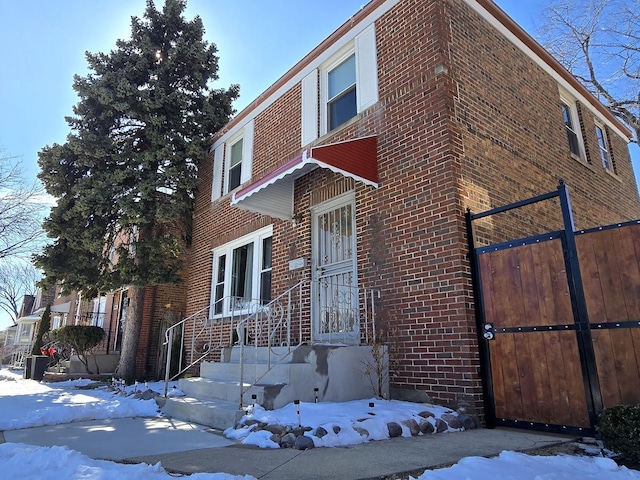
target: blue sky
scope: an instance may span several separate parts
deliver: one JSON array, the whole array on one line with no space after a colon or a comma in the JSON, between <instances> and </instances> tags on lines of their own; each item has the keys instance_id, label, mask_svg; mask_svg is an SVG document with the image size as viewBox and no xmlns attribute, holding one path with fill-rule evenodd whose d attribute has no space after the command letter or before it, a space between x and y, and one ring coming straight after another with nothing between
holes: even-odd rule
<instances>
[{"instance_id":1,"label":"blue sky","mask_svg":"<svg viewBox=\"0 0 640 480\"><path fill-rule=\"evenodd\" d=\"M46 144L63 143L69 130L63 117L70 114L77 99L71 87L74 74L87 75L84 51L105 52L114 48L116 39L129 37L131 15L143 16L146 0L111 0L105 1L83 0L0 0L0 58L2 67L0 75L0 148L2 154L20 157L25 175L34 179L38 171L37 154ZM234 104L239 111L267 88L300 59L357 11L368 0L193 0L188 0L187 19L197 15L203 19L207 40L217 45L220 62L218 87L226 87L233 83L241 85L241 98ZM497 4L534 37L540 22L539 14L545 0L498 0ZM636 171L640 162L640 153L635 149ZM156 4L160 9L164 0L156 0ZM0 329L5 321L0 317Z\"/></svg>"}]
</instances>

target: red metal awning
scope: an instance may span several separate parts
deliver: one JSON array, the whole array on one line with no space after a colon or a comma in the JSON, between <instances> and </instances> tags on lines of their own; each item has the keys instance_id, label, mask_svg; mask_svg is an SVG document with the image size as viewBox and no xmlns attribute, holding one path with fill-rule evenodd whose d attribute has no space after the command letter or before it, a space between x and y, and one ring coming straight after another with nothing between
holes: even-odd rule
<instances>
[{"instance_id":1,"label":"red metal awning","mask_svg":"<svg viewBox=\"0 0 640 480\"><path fill-rule=\"evenodd\" d=\"M378 184L377 155L377 137L371 136L342 142L311 147L265 176L234 192L231 202L233 206L287 220L291 220L293 213L293 199L294 183L296 179L317 168L325 168L377 188Z\"/></svg>"}]
</instances>

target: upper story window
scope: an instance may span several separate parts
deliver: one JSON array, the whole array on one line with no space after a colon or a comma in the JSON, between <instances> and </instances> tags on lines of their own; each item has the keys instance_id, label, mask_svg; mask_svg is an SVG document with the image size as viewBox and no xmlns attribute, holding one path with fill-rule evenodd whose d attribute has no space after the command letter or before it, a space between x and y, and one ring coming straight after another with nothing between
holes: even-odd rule
<instances>
[{"instance_id":1,"label":"upper story window","mask_svg":"<svg viewBox=\"0 0 640 480\"><path fill-rule=\"evenodd\" d=\"M567 99L563 97L561 100L561 106L568 142L570 153L576 158L582 161L586 161L586 157L584 150L583 138L581 132L579 119L576 102Z\"/></svg>"},{"instance_id":2,"label":"upper story window","mask_svg":"<svg viewBox=\"0 0 640 480\"><path fill-rule=\"evenodd\" d=\"M614 172L614 166L609 149L609 145L607 133L606 129L602 123L596 121L595 127L596 131L596 136L598 144L599 154L602 164L603 168L611 172Z\"/></svg>"},{"instance_id":3,"label":"upper story window","mask_svg":"<svg viewBox=\"0 0 640 480\"><path fill-rule=\"evenodd\" d=\"M253 158L254 119L252 119L228 139L222 143L219 143L214 150L213 167L212 201L215 200L223 195L231 192L246 182L251 178Z\"/></svg>"},{"instance_id":4,"label":"upper story window","mask_svg":"<svg viewBox=\"0 0 640 480\"><path fill-rule=\"evenodd\" d=\"M328 129L332 130L354 117L357 113L356 92L356 69L355 54L351 54L346 60L342 61L339 65L328 72L328 100L327 104L328 114Z\"/></svg>"},{"instance_id":5,"label":"upper story window","mask_svg":"<svg viewBox=\"0 0 640 480\"><path fill-rule=\"evenodd\" d=\"M301 146L305 146L332 130L337 128L378 102L378 79L375 25L371 24L352 38L348 43L338 50L330 54L327 60L311 71L302 80L301 98L302 108Z\"/></svg>"},{"instance_id":6,"label":"upper story window","mask_svg":"<svg viewBox=\"0 0 640 480\"><path fill-rule=\"evenodd\" d=\"M269 226L214 249L212 285L211 311L213 315L229 315L233 313L250 313L256 306L267 303L271 300L272 226Z\"/></svg>"},{"instance_id":7,"label":"upper story window","mask_svg":"<svg viewBox=\"0 0 640 480\"><path fill-rule=\"evenodd\" d=\"M241 137L230 146L229 151L229 168L227 177L228 179L228 185L227 192L231 191L240 186L241 180L243 153L243 138Z\"/></svg>"}]
</instances>

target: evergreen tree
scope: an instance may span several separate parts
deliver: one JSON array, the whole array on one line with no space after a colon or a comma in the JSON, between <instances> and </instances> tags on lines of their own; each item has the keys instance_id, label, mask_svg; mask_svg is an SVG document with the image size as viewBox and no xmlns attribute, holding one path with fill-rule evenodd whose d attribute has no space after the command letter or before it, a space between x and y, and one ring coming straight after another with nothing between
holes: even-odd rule
<instances>
[{"instance_id":1,"label":"evergreen tree","mask_svg":"<svg viewBox=\"0 0 640 480\"><path fill-rule=\"evenodd\" d=\"M132 17L130 40L117 40L116 48L108 53L86 54L90 72L86 77L75 76L73 86L80 99L68 121L71 131L65 144L45 147L39 154L40 178L48 192L59 199L43 226L52 240L35 262L45 273L44 287L59 282L67 290L79 290L87 299L99 292L127 286L131 288L118 374L127 379L133 379L142 315L145 285L178 283L184 251L188 245L192 210L197 183L197 164L204 155L211 135L225 124L233 113L232 102L238 95L238 85L233 85L228 89L212 89L211 82L217 79L218 61L216 46L203 40L204 29L199 16L188 22L183 16L187 0L166 0L162 11L157 10L152 0L148 0L143 18Z\"/></svg>"},{"instance_id":2,"label":"evergreen tree","mask_svg":"<svg viewBox=\"0 0 640 480\"><path fill-rule=\"evenodd\" d=\"M36 338L34 344L32 348L32 355L41 355L41 347L43 347L45 342L43 338L46 333L50 331L50 319L51 309L50 305L47 305L40 321L38 330Z\"/></svg>"}]
</instances>

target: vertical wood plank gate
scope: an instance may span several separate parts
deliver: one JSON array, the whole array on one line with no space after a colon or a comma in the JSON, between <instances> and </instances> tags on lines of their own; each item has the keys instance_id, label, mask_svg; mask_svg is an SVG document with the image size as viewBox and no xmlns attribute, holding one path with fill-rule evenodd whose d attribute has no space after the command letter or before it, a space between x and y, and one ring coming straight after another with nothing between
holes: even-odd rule
<instances>
[{"instance_id":1,"label":"vertical wood plank gate","mask_svg":"<svg viewBox=\"0 0 640 480\"><path fill-rule=\"evenodd\" d=\"M640 221L575 232L567 188L562 182L557 191L478 214L467 213L468 232L474 279L474 289L484 383L486 420L489 427L498 425L591 436L602 409L623 404L640 403ZM473 221L553 198L560 200L564 226L562 230L488 246L475 247Z\"/></svg>"}]
</instances>

